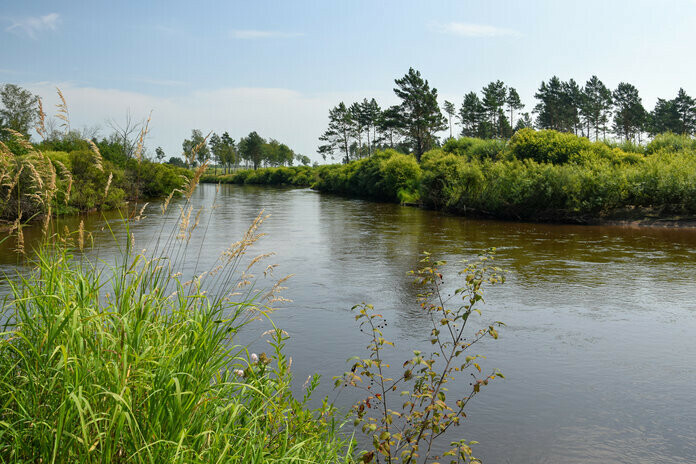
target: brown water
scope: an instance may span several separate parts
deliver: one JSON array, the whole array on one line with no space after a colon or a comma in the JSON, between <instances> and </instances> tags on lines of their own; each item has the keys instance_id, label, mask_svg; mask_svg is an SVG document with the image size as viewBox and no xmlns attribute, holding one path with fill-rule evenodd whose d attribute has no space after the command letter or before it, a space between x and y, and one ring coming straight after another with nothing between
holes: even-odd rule
<instances>
[{"instance_id":1,"label":"brown water","mask_svg":"<svg viewBox=\"0 0 696 464\"><path fill-rule=\"evenodd\" d=\"M358 302L372 302L390 322L387 336L397 343L396 354L402 357L428 339L428 323L413 301L416 292L406 272L418 266L419 253L426 250L453 263L491 246L498 247L497 264L508 271L506 284L490 289L480 324L497 319L506 322L499 339L479 346L486 369L499 368L507 378L491 385L469 405L467 422L456 433L481 443L474 450L487 463L696 463L696 230L550 225L471 220L430 211L319 194L310 190L221 186L217 208L210 219L199 268L209 268L220 251L238 238L261 208L270 213L258 251L275 251L279 274L293 273L286 296L294 301L273 315L275 322L292 336L288 346L299 386L309 373L320 372L324 380L321 392L335 398L330 378L345 371L345 359L362 351L366 341L359 335L349 308ZM107 261L119 255L101 214L86 217L87 228L95 233L97 255ZM162 228L156 205L148 207L149 217L133 227L138 247L145 247ZM195 205L211 205L216 187L203 184L193 198ZM0 250L0 271L11 271L17 263L6 247ZM250 327L245 336L261 352L261 325ZM347 407L355 397L347 392L338 395L337 404ZM123 233L112 212L111 224L117 236ZM61 222L75 229L80 219L72 217Z\"/></svg>"}]
</instances>

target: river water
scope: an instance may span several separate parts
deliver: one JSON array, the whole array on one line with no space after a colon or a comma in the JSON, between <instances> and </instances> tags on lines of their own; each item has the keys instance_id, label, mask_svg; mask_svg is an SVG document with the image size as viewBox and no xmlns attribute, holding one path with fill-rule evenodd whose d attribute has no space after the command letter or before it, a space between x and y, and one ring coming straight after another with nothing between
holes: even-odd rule
<instances>
[{"instance_id":1,"label":"river water","mask_svg":"<svg viewBox=\"0 0 696 464\"><path fill-rule=\"evenodd\" d=\"M276 324L290 333L288 349L299 386L311 372L323 375L320 391L346 409L356 397L353 393L333 391L331 377L346 371L346 358L363 353L367 340L359 333L350 307L361 302L372 303L389 321L386 336L397 344L393 354L403 361L413 348L426 347L429 323L415 301L416 290L406 272L417 267L422 250L450 263L444 268L447 285L456 286L457 260L475 257L480 250L497 246L496 264L507 271L507 283L488 289L479 326L498 319L506 324L497 340L488 340L475 351L486 356L481 365L487 370L498 368L507 378L495 381L469 404L466 421L452 437L480 441L473 451L486 463L696 463L696 230L535 224L473 220L431 211L320 194L312 190L223 185L216 197L215 186L202 184L191 199L196 207L217 205L209 220L205 212L200 220L205 238L191 240L196 250L202 243L200 269L211 267L220 252L239 238L261 209L272 215L262 226L267 235L258 243L258 251L275 251L276 276L293 273L284 296L294 300L272 315ZM123 234L116 214L85 216L86 228L95 234L95 254L107 261L119 255L105 222L108 218L115 235ZM137 247L144 246L163 230L157 204L146 208L148 217L133 226ZM252 349L263 352L262 323L248 327L242 341L252 343ZM6 242L0 250L0 271L11 272L17 263ZM75 230L80 219L67 217L60 224ZM468 379L452 389L468 389Z\"/></svg>"}]
</instances>

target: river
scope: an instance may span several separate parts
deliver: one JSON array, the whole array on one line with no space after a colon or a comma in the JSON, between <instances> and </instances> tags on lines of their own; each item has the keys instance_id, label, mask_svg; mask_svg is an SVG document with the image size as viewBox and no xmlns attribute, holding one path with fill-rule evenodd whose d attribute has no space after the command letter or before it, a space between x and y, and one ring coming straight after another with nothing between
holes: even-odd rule
<instances>
[{"instance_id":1,"label":"river","mask_svg":"<svg viewBox=\"0 0 696 464\"><path fill-rule=\"evenodd\" d=\"M363 352L367 342L358 331L350 308L360 302L370 302L390 321L386 336L396 343L394 355L403 361L413 347L423 347L429 332L428 321L413 300L417 291L406 272L417 267L422 250L450 263L444 268L447 285L456 285L457 262L489 247L497 247L496 264L507 271L507 283L488 289L482 315L474 324L503 320L499 341L490 340L477 347L487 371L498 367L507 378L494 382L468 405L468 418L455 434L480 442L473 450L486 463L696 463L696 229L671 229L533 224L466 219L432 211L320 194L312 190L222 185L217 195L216 208L209 221L205 213L200 221L205 232L200 268L210 267L220 252L241 235L261 209L272 216L262 225L266 235L257 246L258 251L275 251L276 276L293 273L284 296L293 299L273 315L274 322L290 334L288 349L299 386L310 373L318 372L324 381L318 393L334 398L341 407L348 407L355 395L334 392L330 378L346 370L346 358ZM95 234L95 255L109 262L118 253L101 213L85 217L86 228ZM132 227L138 249L161 231L159 204L146 208L147 217ZM194 205L210 207L216 194L214 185L201 185L192 198ZM253 350L263 350L261 323L247 327L244 341L253 341ZM6 242L0 250L0 271L12 272L17 263ZM122 233L116 212L106 214L117 236ZM60 223L74 230L80 219L65 218ZM32 232L27 231L27 241L32 244Z\"/></svg>"}]
</instances>

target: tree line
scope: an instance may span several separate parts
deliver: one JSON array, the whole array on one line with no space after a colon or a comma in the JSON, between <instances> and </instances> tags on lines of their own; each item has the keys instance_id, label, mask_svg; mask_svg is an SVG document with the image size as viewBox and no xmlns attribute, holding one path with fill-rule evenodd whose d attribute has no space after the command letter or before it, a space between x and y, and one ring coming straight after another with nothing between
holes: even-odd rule
<instances>
[{"instance_id":1,"label":"tree line","mask_svg":"<svg viewBox=\"0 0 696 464\"><path fill-rule=\"evenodd\" d=\"M449 130L449 139L454 136L454 125L459 125L459 136L487 139L509 139L514 132L523 128L550 129L574 134L596 140L613 136L626 141L641 143L645 135L652 137L665 132L693 136L696 132L696 101L681 88L673 99L658 98L653 111L647 111L643 105L638 89L630 83L622 82L612 91L594 74L582 87L573 79L564 82L556 76L542 82L535 94L536 103L531 112L521 112L525 108L516 89L499 80L489 83L478 93L473 91L465 94L459 109L451 101L444 101L441 109L438 103L436 89L431 87L418 71L410 68L408 73L396 81L394 91L401 103L382 109L374 98L346 105L343 101L329 111L329 126L319 138L321 143L317 152L325 158L337 156L344 163L369 156L377 149L392 148L414 154L419 161L422 153L440 144L438 132Z\"/></svg>"},{"instance_id":2,"label":"tree line","mask_svg":"<svg viewBox=\"0 0 696 464\"><path fill-rule=\"evenodd\" d=\"M226 131L220 135L213 133L205 137L200 130L193 129L190 138L185 139L182 144L182 156L171 156L167 163L183 167L189 164L196 164L210 160L223 168L225 172L243 165L256 169L262 166L271 167L291 165L295 162L305 165L312 163L308 156L296 153L285 144L271 138L267 140L254 131L236 141ZM108 120L107 125L111 130L110 134L99 142L98 137L100 130L97 126L76 130L69 128L69 121L50 117L44 118L42 122L44 128L40 138L56 147L72 149L75 142L85 139L111 147L114 155L125 161L132 158L138 150L145 157L148 151L140 135L148 124L148 120L137 121L128 113L123 121ZM41 99L29 91L14 84L5 84L0 86L0 140L11 148L20 149L7 129L23 134L29 135L39 119ZM161 163L165 161L166 155L163 149L158 146L150 156ZM189 159L194 151L196 159Z\"/></svg>"},{"instance_id":3,"label":"tree line","mask_svg":"<svg viewBox=\"0 0 696 464\"><path fill-rule=\"evenodd\" d=\"M222 167L224 174L243 165L255 169L266 167L291 166L296 161L303 165L310 165L311 159L307 156L296 153L285 144L271 138L267 140L254 131L236 141L225 131L220 135L213 133L204 136L201 130L193 129L190 138L184 140L182 144L182 156L191 164L213 161L215 165ZM172 157L169 162L174 163L183 163L180 159ZM195 153L195 159L188 159L191 153ZM163 160L165 156L163 152L159 155Z\"/></svg>"}]
</instances>

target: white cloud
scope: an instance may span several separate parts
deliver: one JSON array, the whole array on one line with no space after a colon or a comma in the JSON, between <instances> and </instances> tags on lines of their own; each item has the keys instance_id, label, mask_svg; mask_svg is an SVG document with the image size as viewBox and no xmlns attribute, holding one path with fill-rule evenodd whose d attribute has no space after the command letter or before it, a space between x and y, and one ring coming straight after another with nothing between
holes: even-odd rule
<instances>
[{"instance_id":1,"label":"white cloud","mask_svg":"<svg viewBox=\"0 0 696 464\"><path fill-rule=\"evenodd\" d=\"M321 159L316 153L319 135L326 129L328 110L341 101L351 102L362 98L366 94L374 95L386 104L393 95L362 91L341 94L329 93L310 95L284 88L223 88L185 92L173 97L160 97L138 92L80 86L74 83L39 82L19 84L45 99L44 108L53 108L57 101L55 86L60 88L68 103L72 127L76 129L101 125L101 136L106 136L110 131L106 123L109 119L122 124L128 111L137 120L146 117L152 109L151 129L146 145L151 155L156 146L162 146L167 156L181 156L181 144L184 138L189 137L193 128L220 133L227 131L237 140L252 131L256 131L265 138L276 138L298 152L317 160Z\"/></svg>"},{"instance_id":2,"label":"white cloud","mask_svg":"<svg viewBox=\"0 0 696 464\"><path fill-rule=\"evenodd\" d=\"M172 87L183 86L187 85L187 82L182 81L178 80L156 79L143 77L135 77L130 79L131 81L158 86Z\"/></svg>"},{"instance_id":3,"label":"white cloud","mask_svg":"<svg viewBox=\"0 0 696 464\"><path fill-rule=\"evenodd\" d=\"M28 17L20 19L11 19L12 24L8 26L5 30L27 36L33 39L36 39L38 33L47 30L56 30L57 26L60 21L60 16L56 13L51 13L43 16L33 17Z\"/></svg>"},{"instance_id":4,"label":"white cloud","mask_svg":"<svg viewBox=\"0 0 696 464\"><path fill-rule=\"evenodd\" d=\"M303 36L305 34L299 33L289 33L280 31L266 30L232 30L230 33L231 38L238 39L258 39L281 38L291 38Z\"/></svg>"},{"instance_id":5,"label":"white cloud","mask_svg":"<svg viewBox=\"0 0 696 464\"><path fill-rule=\"evenodd\" d=\"M437 32L445 34L455 35L463 37L481 37L485 38L505 36L516 36L520 34L516 31L511 29L497 27L488 25L457 22L451 22L447 23L432 23L429 25L431 29Z\"/></svg>"}]
</instances>

